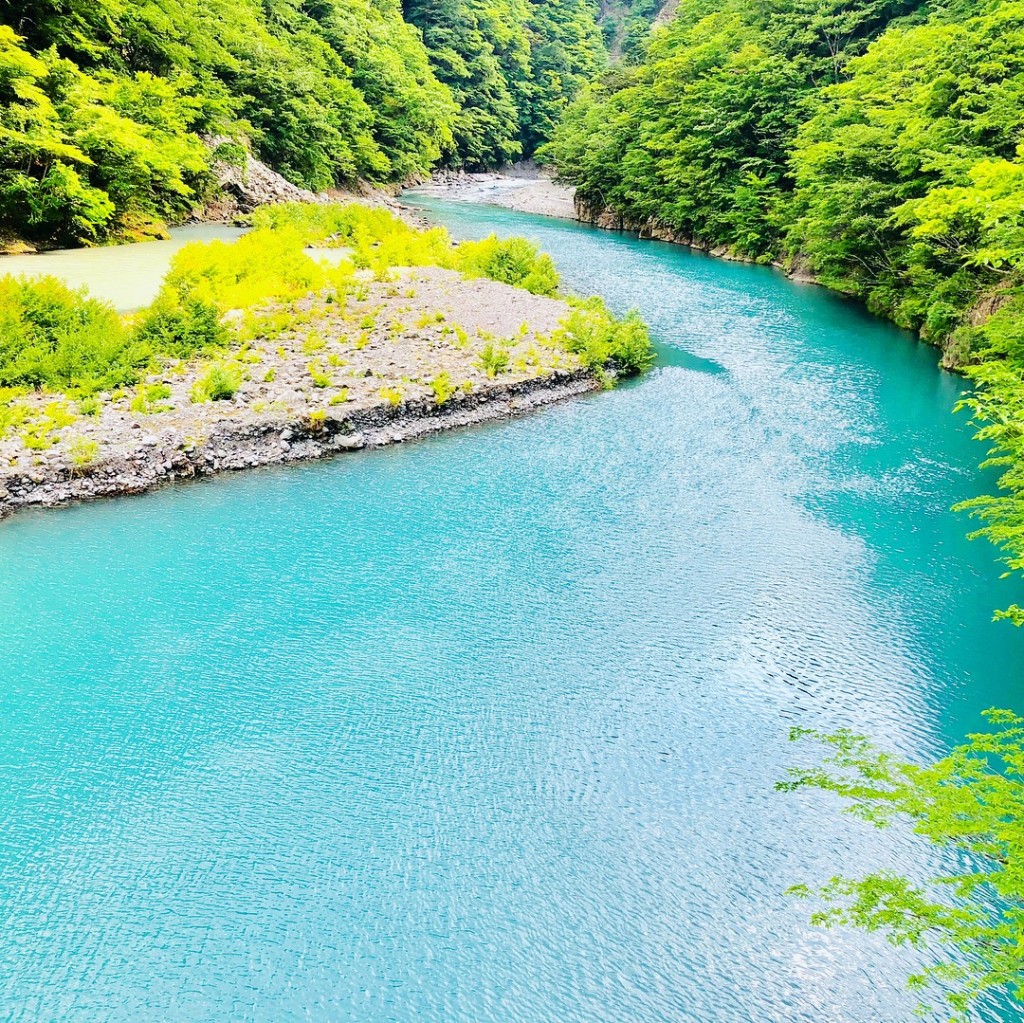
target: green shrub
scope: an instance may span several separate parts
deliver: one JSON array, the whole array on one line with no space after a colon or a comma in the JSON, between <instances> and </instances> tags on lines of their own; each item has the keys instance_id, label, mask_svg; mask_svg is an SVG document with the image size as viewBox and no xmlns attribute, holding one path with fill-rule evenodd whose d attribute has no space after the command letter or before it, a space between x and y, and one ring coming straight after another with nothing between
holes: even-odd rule
<instances>
[{"instance_id":1,"label":"green shrub","mask_svg":"<svg viewBox=\"0 0 1024 1023\"><path fill-rule=\"evenodd\" d=\"M435 403L440 406L446 403L452 396L455 393L456 389L448 373L446 372L441 372L430 381L429 385L434 395Z\"/></svg>"},{"instance_id":2,"label":"green shrub","mask_svg":"<svg viewBox=\"0 0 1024 1023\"><path fill-rule=\"evenodd\" d=\"M218 309L210 301L193 297L182 297L175 289L165 286L151 306L142 313L134 328L133 336L140 349L185 358L216 349L227 343L230 334L220 322Z\"/></svg>"},{"instance_id":3,"label":"green shrub","mask_svg":"<svg viewBox=\"0 0 1024 1023\"><path fill-rule=\"evenodd\" d=\"M482 240L461 243L455 251L455 264L467 277L484 277L524 289L538 295L554 295L559 285L559 276L550 257L538 251L535 245L523 238L515 237L505 240L500 239L494 234Z\"/></svg>"},{"instance_id":4,"label":"green shrub","mask_svg":"<svg viewBox=\"0 0 1024 1023\"><path fill-rule=\"evenodd\" d=\"M13 400L5 402L0 399L0 440L4 437L7 433L20 427L25 423L30 414L30 408L24 404Z\"/></svg>"},{"instance_id":5,"label":"green shrub","mask_svg":"<svg viewBox=\"0 0 1024 1023\"><path fill-rule=\"evenodd\" d=\"M175 255L165 281L164 289L184 302L196 300L218 309L245 309L273 299L299 298L324 286L328 278L327 270L303 252L303 242L299 232L292 230L251 232L234 241L195 242L185 246Z\"/></svg>"},{"instance_id":6,"label":"green shrub","mask_svg":"<svg viewBox=\"0 0 1024 1023\"><path fill-rule=\"evenodd\" d=\"M226 363L214 363L193 385L190 395L193 402L198 403L209 401L228 400L234 397L242 383L242 372L240 367Z\"/></svg>"},{"instance_id":7,"label":"green shrub","mask_svg":"<svg viewBox=\"0 0 1024 1023\"><path fill-rule=\"evenodd\" d=\"M90 297L84 289L72 290L55 278L19 279L8 276L0 279L0 386L103 389L134 381L138 364L148 361L148 354L134 352L119 317L111 305Z\"/></svg>"},{"instance_id":8,"label":"green shrub","mask_svg":"<svg viewBox=\"0 0 1024 1023\"><path fill-rule=\"evenodd\" d=\"M171 410L172 406L164 402L171 397L171 388L164 384L154 384L152 385L140 385L136 395L130 404L131 411L143 414L155 414Z\"/></svg>"},{"instance_id":9,"label":"green shrub","mask_svg":"<svg viewBox=\"0 0 1024 1023\"><path fill-rule=\"evenodd\" d=\"M75 422L76 416L70 410L64 402L60 401L49 402L45 407L44 412L45 418L49 421L51 428L56 430L61 429Z\"/></svg>"},{"instance_id":10,"label":"green shrub","mask_svg":"<svg viewBox=\"0 0 1024 1023\"><path fill-rule=\"evenodd\" d=\"M324 371L323 367L318 363L314 361L307 364L307 369L313 382L314 387L319 388L326 388L332 386L333 380L330 374Z\"/></svg>"},{"instance_id":11,"label":"green shrub","mask_svg":"<svg viewBox=\"0 0 1024 1023\"><path fill-rule=\"evenodd\" d=\"M507 369L510 360L508 352L492 343L487 343L483 349L478 360L479 365L489 378L494 378L499 374Z\"/></svg>"},{"instance_id":12,"label":"green shrub","mask_svg":"<svg viewBox=\"0 0 1024 1023\"><path fill-rule=\"evenodd\" d=\"M609 312L601 299L595 297L587 300L572 300L573 310L552 336L552 340L570 352L577 355L585 366L592 369L611 367L627 376L643 372L653 363L654 353L646 326L636 312L632 311L619 320Z\"/></svg>"},{"instance_id":13,"label":"green shrub","mask_svg":"<svg viewBox=\"0 0 1024 1023\"><path fill-rule=\"evenodd\" d=\"M100 445L96 440L77 436L70 441L68 448L69 457L76 468L83 468L93 463L98 455Z\"/></svg>"},{"instance_id":14,"label":"green shrub","mask_svg":"<svg viewBox=\"0 0 1024 1023\"><path fill-rule=\"evenodd\" d=\"M535 245L522 238L500 239L495 235L481 241L463 243L453 249L451 238L443 228L417 229L386 210L355 203L343 204L287 203L258 209L251 216L252 223L262 233L278 232L295 236L307 245L334 245L351 247L356 267L373 269L380 277L391 266L439 266L459 269L468 277L485 277L542 295L554 295L560 279L549 256L539 253Z\"/></svg>"},{"instance_id":15,"label":"green shrub","mask_svg":"<svg viewBox=\"0 0 1024 1023\"><path fill-rule=\"evenodd\" d=\"M41 451L52 447L54 441L48 425L45 421L39 421L25 426L20 435L25 447L30 450Z\"/></svg>"}]
</instances>

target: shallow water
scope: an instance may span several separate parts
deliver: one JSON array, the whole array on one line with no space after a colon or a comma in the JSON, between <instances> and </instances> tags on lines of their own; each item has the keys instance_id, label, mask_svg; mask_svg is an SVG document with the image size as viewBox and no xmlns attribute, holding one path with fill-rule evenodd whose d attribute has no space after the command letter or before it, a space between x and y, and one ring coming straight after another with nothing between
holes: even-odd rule
<instances>
[{"instance_id":1,"label":"shallow water","mask_svg":"<svg viewBox=\"0 0 1024 1023\"><path fill-rule=\"evenodd\" d=\"M0 1017L18 1021L493 1021L503 1023L895 1023L912 1017L901 977L917 961L861 934L815 931L782 891L790 884L881 866L920 874L935 855L901 832L876 833L841 817L827 798L776 795L772 783L808 754L785 742L790 725L854 726L913 756L942 751L994 704L1019 708L1024 635L989 619L1015 588L997 581L992 550L963 538L968 525L949 505L991 487L965 423L949 413L963 382L935 369L935 352L820 289L791 284L773 271L707 259L681 249L492 209L424 203L458 235L527 232L554 254L569 285L644 311L661 344L661 365L643 381L504 424L326 462L235 476L55 513L20 515L0 526ZM1010 1021L1015 1011L991 1002L978 1018Z\"/></svg>"},{"instance_id":2,"label":"shallow water","mask_svg":"<svg viewBox=\"0 0 1024 1023\"><path fill-rule=\"evenodd\" d=\"M244 233L244 229L218 224L196 224L170 230L170 240L147 242L129 245L55 251L36 254L0 256L0 276L10 275L32 277L55 276L75 288L86 287L94 296L110 302L118 309L124 311L140 308L153 301L175 252L192 241L232 240Z\"/></svg>"}]
</instances>

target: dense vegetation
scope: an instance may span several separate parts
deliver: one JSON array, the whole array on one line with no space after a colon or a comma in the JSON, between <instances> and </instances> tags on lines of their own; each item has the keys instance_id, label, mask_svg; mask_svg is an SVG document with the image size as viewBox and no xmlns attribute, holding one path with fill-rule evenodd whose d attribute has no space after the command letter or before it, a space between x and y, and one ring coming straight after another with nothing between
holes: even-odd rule
<instances>
[{"instance_id":1,"label":"dense vegetation","mask_svg":"<svg viewBox=\"0 0 1024 1023\"><path fill-rule=\"evenodd\" d=\"M684 0L672 25L653 34L637 67L620 66L580 96L543 151L578 188L581 200L595 210L610 209L634 224L655 224L677 237L759 261L781 261L867 303L870 308L942 346L947 364L964 368L983 386L970 402L997 461L1007 467L1002 495L972 504L987 536L1004 547L1011 568L1024 568L1024 192L1024 5L1017 0L953 0L929 4L906 0Z\"/></svg>"},{"instance_id":2,"label":"dense vegetation","mask_svg":"<svg viewBox=\"0 0 1024 1023\"><path fill-rule=\"evenodd\" d=\"M593 0L403 0L407 19L422 29L434 72L451 90L459 109L453 125L455 144L449 163L474 169L498 166L529 155L548 137L567 104L584 83L604 68L606 57Z\"/></svg>"},{"instance_id":3,"label":"dense vegetation","mask_svg":"<svg viewBox=\"0 0 1024 1023\"><path fill-rule=\"evenodd\" d=\"M237 159L244 143L292 182L316 190L354 181L401 181L443 162L476 167L497 165L531 152L549 133L568 100L606 59L590 0L493 0L489 2L415 0L408 5L409 25L397 0L12 0L0 0L0 234L68 244L144 234L189 212L210 189L210 148L203 140L225 139L218 156Z\"/></svg>"},{"instance_id":4,"label":"dense vegetation","mask_svg":"<svg viewBox=\"0 0 1024 1023\"><path fill-rule=\"evenodd\" d=\"M606 46L613 61L625 60L631 62L641 58L643 46L652 24L663 8L669 6L662 0L602 0L599 22Z\"/></svg>"},{"instance_id":5,"label":"dense vegetation","mask_svg":"<svg viewBox=\"0 0 1024 1023\"><path fill-rule=\"evenodd\" d=\"M294 0L144 0L71 0L57 5L45 0L0 0L0 91L0 228L34 238L69 242L101 238L151 220L175 219L193 206L209 185L207 149L199 136L206 133L248 140L259 154L294 182L317 189L355 178L390 180L428 168L450 144L455 105L432 73L419 34L404 22L396 4L333 0L307 6Z\"/></svg>"},{"instance_id":6,"label":"dense vegetation","mask_svg":"<svg viewBox=\"0 0 1024 1023\"><path fill-rule=\"evenodd\" d=\"M281 307L277 329L294 317L293 303L326 289L339 300L360 286L354 275L358 268L386 281L392 267L437 266L460 271L466 278L485 277L542 295L554 295L560 279L549 257L523 238L454 243L443 229L417 230L383 209L356 205L285 204L256 211L253 231L234 242L192 243L178 253L155 301L133 316L119 317L110 306L51 278L32 280L0 277L0 433L26 423L20 399L30 390L61 392L80 401L136 384L165 363L213 354L249 339L255 324L263 324L259 310L269 303ZM599 372L610 367L626 375L644 370L653 358L646 328L634 314L621 321L611 316L598 299L579 301L551 341ZM350 249L352 257L333 268L310 257L304 247L314 244Z\"/></svg>"}]
</instances>

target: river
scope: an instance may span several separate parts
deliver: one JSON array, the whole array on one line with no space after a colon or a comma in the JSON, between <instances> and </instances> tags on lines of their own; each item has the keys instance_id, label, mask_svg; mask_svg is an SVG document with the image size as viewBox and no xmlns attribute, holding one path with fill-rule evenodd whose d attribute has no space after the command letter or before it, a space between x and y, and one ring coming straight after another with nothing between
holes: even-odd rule
<instances>
[{"instance_id":1,"label":"river","mask_svg":"<svg viewBox=\"0 0 1024 1023\"><path fill-rule=\"evenodd\" d=\"M901 985L920 957L890 949L880 937L810 928L807 907L784 896L787 885L884 867L922 876L938 854L898 829L879 833L844 817L825 795L778 795L772 784L810 753L785 741L790 726L854 727L915 758L946 750L993 704L1019 709L1024 634L990 618L1015 592L952 503L992 488L965 420L950 413L964 382L937 369L935 352L844 300L776 273L569 223L425 199L422 208L461 237L524 232L552 253L571 289L602 293L616 310L639 306L659 342L659 366L641 381L503 424L322 462L234 475L132 498L16 516L0 527L0 1016L13 1021L473 1023L888 1023L909 1020L916 1000ZM993 998L977 1014L987 1022L1017 1020L1014 1009Z\"/></svg>"}]
</instances>

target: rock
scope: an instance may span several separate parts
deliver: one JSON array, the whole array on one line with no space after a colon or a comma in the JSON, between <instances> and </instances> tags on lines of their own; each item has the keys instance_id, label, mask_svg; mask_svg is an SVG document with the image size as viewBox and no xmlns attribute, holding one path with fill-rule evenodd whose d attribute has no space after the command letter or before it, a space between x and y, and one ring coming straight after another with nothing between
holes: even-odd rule
<instances>
[{"instance_id":1,"label":"rock","mask_svg":"<svg viewBox=\"0 0 1024 1023\"><path fill-rule=\"evenodd\" d=\"M305 202L320 202L320 197L311 192L294 185L250 154L243 158L243 165L217 160L213 162L212 169L222 191L234 201L239 211L247 213L262 205L292 201ZM214 152L218 146L231 141L223 137L215 137L204 140Z\"/></svg>"}]
</instances>

